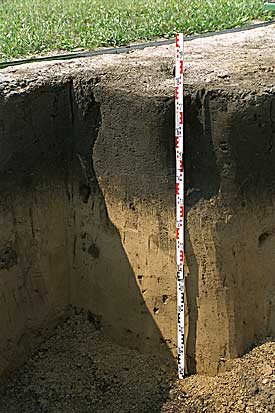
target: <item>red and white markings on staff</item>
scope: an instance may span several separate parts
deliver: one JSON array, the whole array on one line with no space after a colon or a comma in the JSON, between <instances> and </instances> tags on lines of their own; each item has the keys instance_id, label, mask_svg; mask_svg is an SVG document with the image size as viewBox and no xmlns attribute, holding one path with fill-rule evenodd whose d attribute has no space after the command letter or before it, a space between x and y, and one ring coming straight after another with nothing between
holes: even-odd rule
<instances>
[{"instance_id":1,"label":"red and white markings on staff","mask_svg":"<svg viewBox=\"0 0 275 413\"><path fill-rule=\"evenodd\" d=\"M177 292L178 314L178 374L180 379L184 377L185 362L184 357L185 352L184 349L184 180L183 157L183 74L183 57L184 53L183 40L183 34L179 32L176 36L176 57L175 80L175 128L176 150L176 246L177 268Z\"/></svg>"}]
</instances>

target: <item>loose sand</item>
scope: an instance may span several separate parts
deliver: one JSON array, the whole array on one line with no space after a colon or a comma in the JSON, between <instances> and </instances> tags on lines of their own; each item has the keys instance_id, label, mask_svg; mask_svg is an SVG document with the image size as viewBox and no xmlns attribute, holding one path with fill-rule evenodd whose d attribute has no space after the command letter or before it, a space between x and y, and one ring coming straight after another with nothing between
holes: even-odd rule
<instances>
[{"instance_id":1,"label":"loose sand","mask_svg":"<svg viewBox=\"0 0 275 413\"><path fill-rule=\"evenodd\" d=\"M158 358L112 344L100 331L89 314L81 313L70 318L56 328L51 337L43 343L29 361L8 378L0 382L0 413L44 413L133 412L237 412L275 412L275 342L271 340L255 348L243 357L232 362L231 370L214 377L192 375L179 383L174 373Z\"/></svg>"}]
</instances>

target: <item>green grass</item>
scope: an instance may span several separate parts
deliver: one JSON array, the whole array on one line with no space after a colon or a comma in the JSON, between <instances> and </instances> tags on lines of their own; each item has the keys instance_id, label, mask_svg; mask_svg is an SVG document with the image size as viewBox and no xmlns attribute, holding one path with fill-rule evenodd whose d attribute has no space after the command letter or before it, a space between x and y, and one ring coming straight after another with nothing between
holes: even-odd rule
<instances>
[{"instance_id":1,"label":"green grass","mask_svg":"<svg viewBox=\"0 0 275 413\"><path fill-rule=\"evenodd\" d=\"M77 48L91 49L102 46L115 46L124 45L137 40L146 40L161 37L174 37L176 30L187 34L200 33L239 26L258 18L267 19L271 18L271 14L263 11L263 0L99 0L0 0L0 60L6 60L61 50L71 51Z\"/></svg>"}]
</instances>

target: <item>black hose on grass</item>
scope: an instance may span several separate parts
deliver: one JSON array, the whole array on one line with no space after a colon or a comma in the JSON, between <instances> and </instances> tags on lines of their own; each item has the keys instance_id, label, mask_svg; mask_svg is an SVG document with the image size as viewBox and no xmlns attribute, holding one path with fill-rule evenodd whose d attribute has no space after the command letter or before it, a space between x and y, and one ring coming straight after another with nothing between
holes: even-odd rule
<instances>
[{"instance_id":1,"label":"black hose on grass","mask_svg":"<svg viewBox=\"0 0 275 413\"><path fill-rule=\"evenodd\" d=\"M152 41L130 46L126 46L115 48L102 49L94 51L79 52L75 53L61 54L58 55L16 60L12 61L0 62L0 70L10 66L14 66L29 63L41 62L45 62L59 60L66 60L79 58L90 57L107 54L115 54L126 53L135 50L141 50L150 47L160 46L167 45L175 43L175 38L170 39L158 41ZM185 37L185 41L189 41L200 38L209 37L216 35L220 35L230 33L238 32L268 26L274 24L275 20L270 20L272 21L267 21L234 28L200 34L193 35Z\"/></svg>"}]
</instances>

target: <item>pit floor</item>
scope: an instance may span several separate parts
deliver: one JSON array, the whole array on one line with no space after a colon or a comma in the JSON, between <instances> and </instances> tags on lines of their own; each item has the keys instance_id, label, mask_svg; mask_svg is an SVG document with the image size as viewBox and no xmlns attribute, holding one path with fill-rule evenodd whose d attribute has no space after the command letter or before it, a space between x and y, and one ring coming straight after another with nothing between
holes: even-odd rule
<instances>
[{"instance_id":1,"label":"pit floor","mask_svg":"<svg viewBox=\"0 0 275 413\"><path fill-rule=\"evenodd\" d=\"M14 374L0 382L0 413L77 413L146 412L150 413L159 412L165 413L178 412L240 412L255 413L275 411L275 340L270 340L255 348L245 356L232 362L231 370L214 377L192 376L180 382L176 378L170 367L154 356L143 355L136 351L112 344L108 338L104 337L85 313L81 313L70 318L56 328L51 337L45 341L27 363L17 370Z\"/></svg>"}]
</instances>

